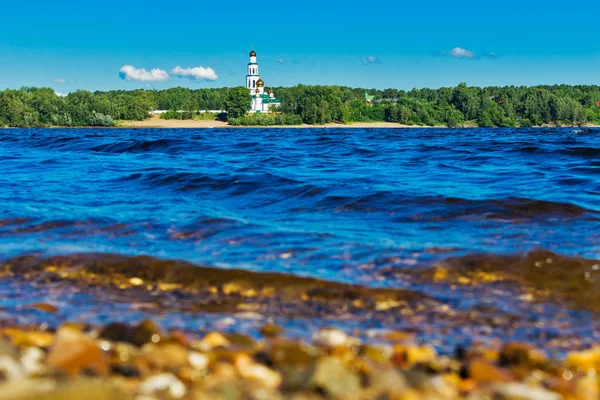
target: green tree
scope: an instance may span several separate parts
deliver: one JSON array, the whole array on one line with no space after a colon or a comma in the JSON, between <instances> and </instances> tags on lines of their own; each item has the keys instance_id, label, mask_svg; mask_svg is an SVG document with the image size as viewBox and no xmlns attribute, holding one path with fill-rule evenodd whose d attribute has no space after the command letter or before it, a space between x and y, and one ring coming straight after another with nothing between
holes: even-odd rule
<instances>
[{"instance_id":1,"label":"green tree","mask_svg":"<svg viewBox=\"0 0 600 400\"><path fill-rule=\"evenodd\" d=\"M225 103L225 109L227 113L228 118L239 118L247 114L249 109L251 105L251 98L248 89L244 87L240 86L238 87L231 88L227 91L227 95Z\"/></svg>"}]
</instances>

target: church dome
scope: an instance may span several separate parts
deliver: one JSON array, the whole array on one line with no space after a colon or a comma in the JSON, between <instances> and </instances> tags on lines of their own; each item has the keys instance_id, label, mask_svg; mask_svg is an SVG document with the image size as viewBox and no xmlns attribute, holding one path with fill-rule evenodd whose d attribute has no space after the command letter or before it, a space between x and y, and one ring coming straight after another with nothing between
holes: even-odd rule
<instances>
[{"instance_id":1,"label":"church dome","mask_svg":"<svg viewBox=\"0 0 600 400\"><path fill-rule=\"evenodd\" d=\"M264 81L261 79L259 79L256 83L257 87L264 87Z\"/></svg>"},{"instance_id":2,"label":"church dome","mask_svg":"<svg viewBox=\"0 0 600 400\"><path fill-rule=\"evenodd\" d=\"M253 50L252 50L249 55L251 57L256 57L256 52Z\"/></svg>"}]
</instances>

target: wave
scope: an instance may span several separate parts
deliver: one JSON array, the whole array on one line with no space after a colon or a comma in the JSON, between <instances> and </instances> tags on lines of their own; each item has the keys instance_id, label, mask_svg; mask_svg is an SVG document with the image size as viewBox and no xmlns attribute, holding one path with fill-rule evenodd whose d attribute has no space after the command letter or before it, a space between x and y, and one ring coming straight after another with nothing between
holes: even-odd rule
<instances>
[{"instance_id":1,"label":"wave","mask_svg":"<svg viewBox=\"0 0 600 400\"><path fill-rule=\"evenodd\" d=\"M478 217L485 220L522 219L531 219L550 216L567 218L590 217L598 217L598 211L585 208L574 204L535 199L510 197L503 199L491 199L475 200L455 197L433 196L424 197L416 196L398 195L392 192L379 192L375 194L364 196L328 196L324 198L315 206L320 209L327 208L341 211L382 212L396 215L401 214L395 221L406 220L407 215L413 210L417 210L422 214L419 220L432 220L439 221L459 218Z\"/></svg>"},{"instance_id":2,"label":"wave","mask_svg":"<svg viewBox=\"0 0 600 400\"><path fill-rule=\"evenodd\" d=\"M594 147L571 147L560 150L560 153L565 154L570 156L581 157L600 158L600 148Z\"/></svg>"}]
</instances>

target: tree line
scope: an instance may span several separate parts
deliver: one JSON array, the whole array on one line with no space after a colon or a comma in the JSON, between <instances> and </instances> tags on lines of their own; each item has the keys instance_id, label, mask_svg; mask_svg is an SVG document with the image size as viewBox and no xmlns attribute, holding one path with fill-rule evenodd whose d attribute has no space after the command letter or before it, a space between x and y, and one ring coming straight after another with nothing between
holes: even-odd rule
<instances>
[{"instance_id":1,"label":"tree line","mask_svg":"<svg viewBox=\"0 0 600 400\"><path fill-rule=\"evenodd\" d=\"M446 125L451 126L476 125L485 127L498 126L508 127L553 124L600 124L600 86L577 86L563 85L524 87L470 87L463 83L453 88L400 90L394 89L377 90L336 86L301 86L273 88L282 102L277 115L267 116L253 116L245 115L251 101L246 88L189 89L180 87L163 90L103 91L92 92L79 90L63 97L57 95L51 88L26 88L0 91L0 126L27 127L60 126L115 126L119 120L141 120L149 118L151 110L171 110L171 117L183 112L182 118L192 118L201 111L226 110L231 123L239 125L298 124L312 124L364 122L392 122L411 125L430 126ZM365 102L365 91L374 97L372 105Z\"/></svg>"}]
</instances>

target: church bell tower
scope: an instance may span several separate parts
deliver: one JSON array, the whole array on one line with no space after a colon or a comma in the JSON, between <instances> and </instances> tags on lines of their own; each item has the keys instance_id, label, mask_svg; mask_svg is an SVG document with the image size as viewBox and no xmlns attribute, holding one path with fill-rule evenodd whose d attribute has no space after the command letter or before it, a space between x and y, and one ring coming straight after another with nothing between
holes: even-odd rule
<instances>
[{"instance_id":1,"label":"church bell tower","mask_svg":"<svg viewBox=\"0 0 600 400\"><path fill-rule=\"evenodd\" d=\"M260 81L259 68L257 62L256 53L253 49L249 55L250 59L249 59L247 76L246 77L246 86L250 91L253 95L258 87L258 82Z\"/></svg>"}]
</instances>

